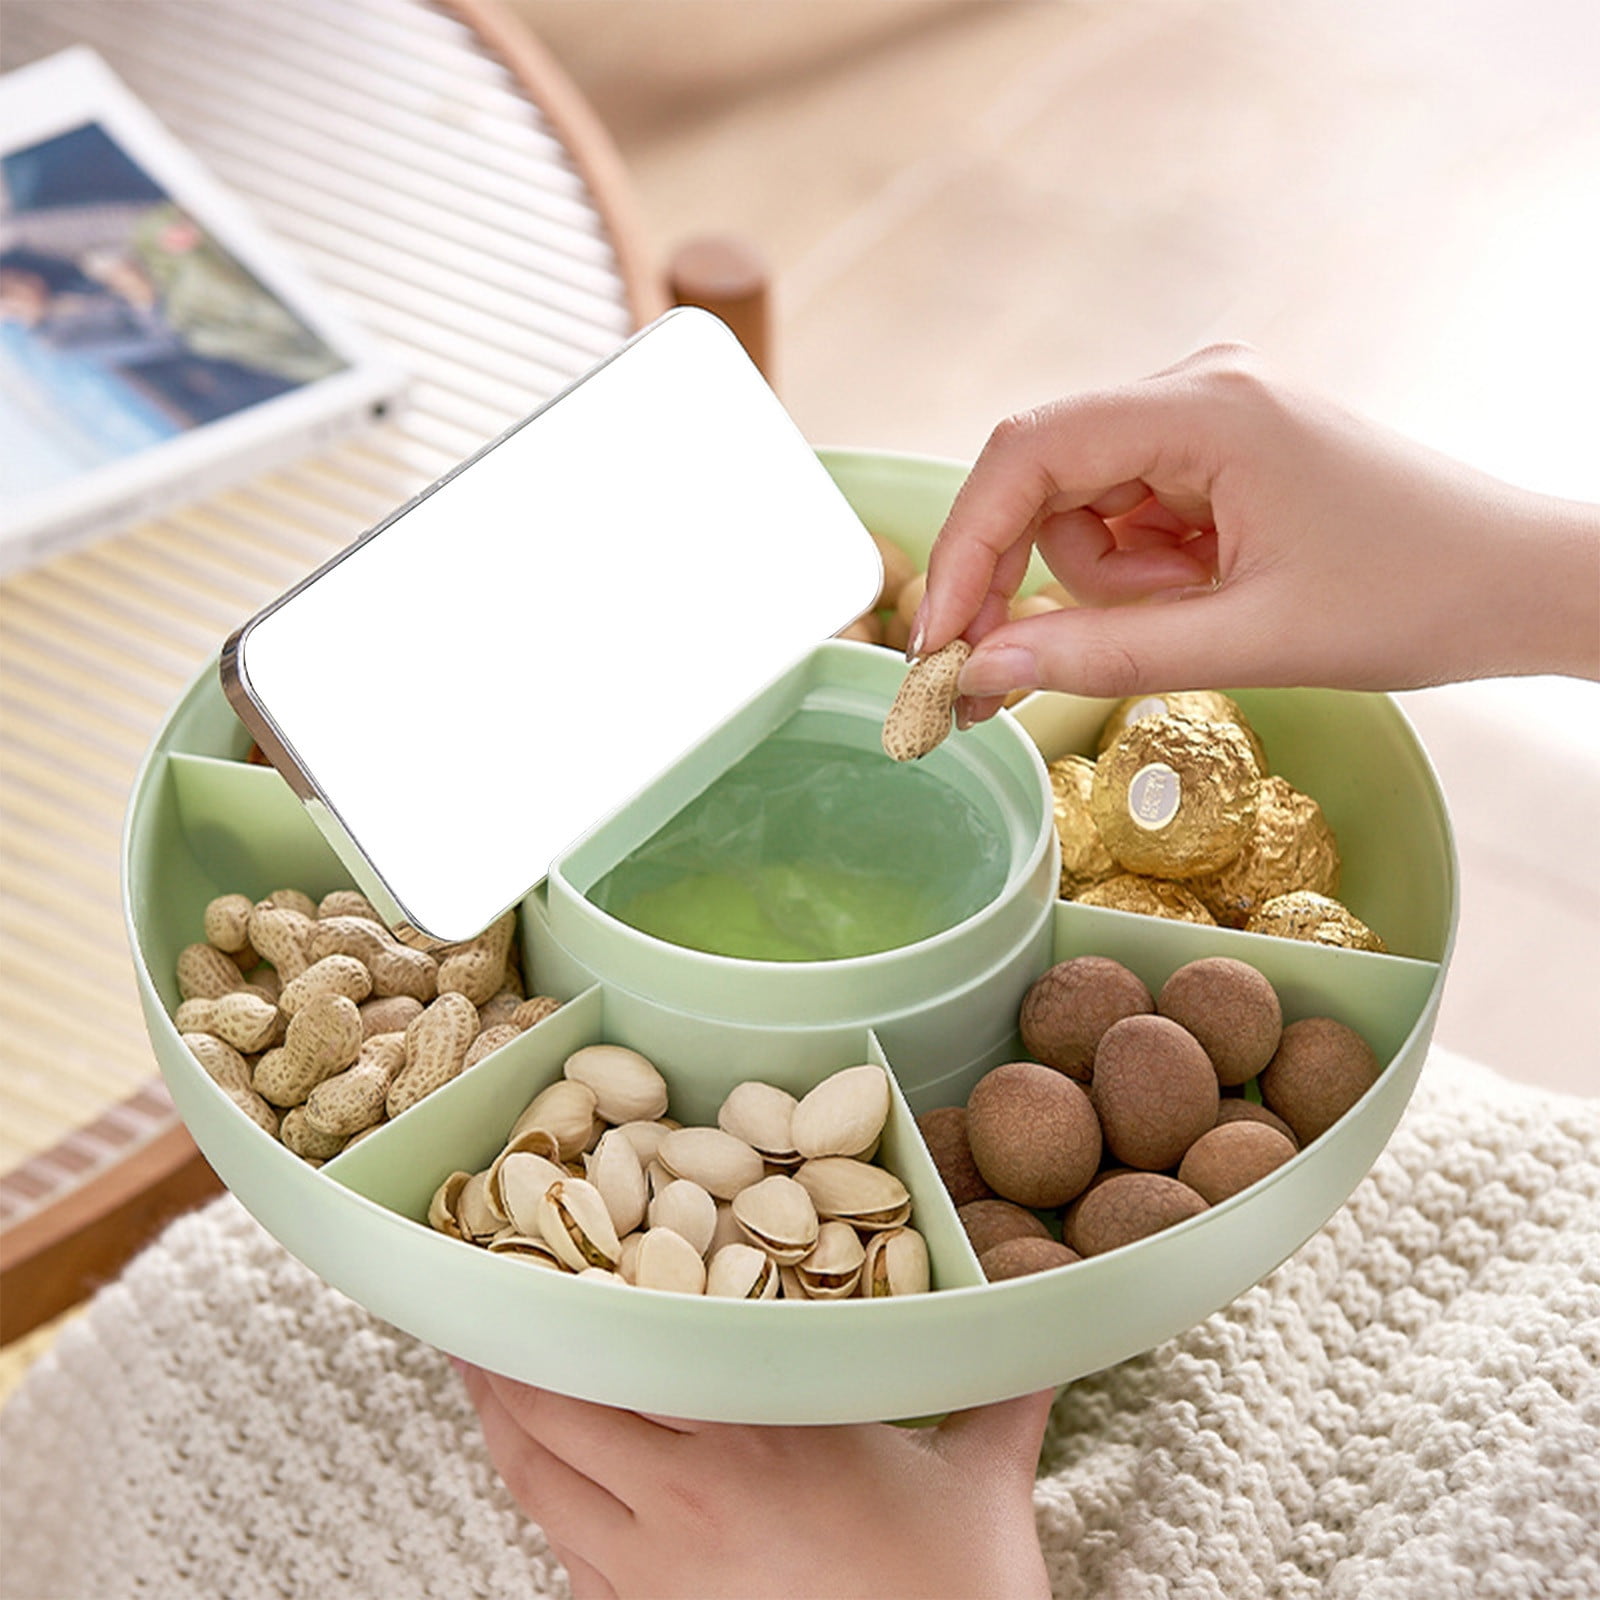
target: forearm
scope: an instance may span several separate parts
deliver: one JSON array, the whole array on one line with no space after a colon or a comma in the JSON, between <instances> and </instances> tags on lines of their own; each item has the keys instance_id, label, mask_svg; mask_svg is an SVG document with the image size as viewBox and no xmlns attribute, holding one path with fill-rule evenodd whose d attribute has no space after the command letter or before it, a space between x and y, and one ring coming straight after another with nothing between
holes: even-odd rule
<instances>
[{"instance_id":1,"label":"forearm","mask_svg":"<svg viewBox=\"0 0 1600 1600\"><path fill-rule=\"evenodd\" d=\"M1507 568L1485 589L1490 601L1485 621L1487 666L1480 675L1552 673L1600 680L1600 506L1530 495L1524 496L1512 546L1522 571Z\"/></svg>"}]
</instances>

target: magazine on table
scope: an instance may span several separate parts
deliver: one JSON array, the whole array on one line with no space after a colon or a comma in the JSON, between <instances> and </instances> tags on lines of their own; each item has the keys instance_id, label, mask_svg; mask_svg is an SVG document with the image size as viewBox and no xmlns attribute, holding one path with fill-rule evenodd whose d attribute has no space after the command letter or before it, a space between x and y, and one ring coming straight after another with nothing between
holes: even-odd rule
<instances>
[{"instance_id":1,"label":"magazine on table","mask_svg":"<svg viewBox=\"0 0 1600 1600\"><path fill-rule=\"evenodd\" d=\"M29 565L309 452L387 412L401 396L401 378L360 331L340 317L289 255L90 50L78 46L0 77L0 575Z\"/></svg>"}]
</instances>

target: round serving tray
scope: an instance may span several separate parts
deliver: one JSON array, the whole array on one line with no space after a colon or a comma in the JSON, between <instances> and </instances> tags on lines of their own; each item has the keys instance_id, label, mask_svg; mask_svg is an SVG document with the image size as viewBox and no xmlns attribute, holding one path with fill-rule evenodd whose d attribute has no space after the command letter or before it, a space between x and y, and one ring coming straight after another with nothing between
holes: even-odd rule
<instances>
[{"instance_id":1,"label":"round serving tray","mask_svg":"<svg viewBox=\"0 0 1600 1600\"><path fill-rule=\"evenodd\" d=\"M1277 987L1287 1016L1332 1015L1363 1032L1385 1066L1375 1086L1333 1128L1256 1186L1163 1233L1072 1266L1000 1284L985 1284L913 1122L914 1112L960 1099L981 1062L951 1079L930 1040L889 1043L869 1024L782 1057L775 1079L796 1090L853 1061L880 1060L897 1086L880 1159L906 1180L933 1258L934 1291L906 1299L806 1303L711 1300L572 1278L467 1246L427 1227L427 1199L449 1171L486 1166L518 1112L578 1046L608 1039L651 1053L673 1087L675 1113L702 1118L751 1067L750 1055L686 1021L659 1031L626 989L598 973L555 989L562 1009L318 1170L250 1123L200 1067L174 1028L177 952L199 938L206 901L228 891L259 896L291 885L319 896L349 879L277 774L245 762L248 742L210 669L194 682L160 731L135 784L123 842L124 904L147 1025L174 1101L206 1157L244 1206L300 1260L379 1316L461 1358L564 1393L655 1413L723 1420L815 1423L928 1415L1063 1383L1146 1350L1231 1301L1304 1243L1352 1192L1388 1140L1413 1090L1434 1024L1456 922L1456 864L1448 816L1433 771L1402 713L1388 697L1307 690L1238 692L1276 770L1322 803L1346 859L1342 898L1401 955L1358 953L1057 903L1040 965L1088 952L1116 957L1154 986L1188 959L1229 954L1257 965ZM867 524L924 557L964 472L958 464L881 453L823 452L824 461ZM1015 715L1044 758L1091 746L1104 704L1036 694ZM525 933L545 902L542 884L522 907Z\"/></svg>"}]
</instances>

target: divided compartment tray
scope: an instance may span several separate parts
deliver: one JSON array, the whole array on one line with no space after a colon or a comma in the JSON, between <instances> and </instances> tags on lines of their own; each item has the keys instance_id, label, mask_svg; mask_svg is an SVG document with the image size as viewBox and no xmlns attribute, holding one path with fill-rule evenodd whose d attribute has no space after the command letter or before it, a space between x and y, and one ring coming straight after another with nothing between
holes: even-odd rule
<instances>
[{"instance_id":1,"label":"divided compartment tray","mask_svg":"<svg viewBox=\"0 0 1600 1600\"><path fill-rule=\"evenodd\" d=\"M1455 871L1448 821L1429 767L1397 708L1385 698L1290 690L1239 694L1277 769L1320 799L1346 851L1348 902L1406 957L1347 952L1058 902L1038 965L1089 952L1121 959L1155 989L1178 964L1208 954L1232 954L1259 967L1278 989L1287 1017L1330 1014L1364 1032L1386 1066L1376 1085L1334 1128L1253 1188L1166 1232L1064 1270L985 1285L911 1115L960 1100L987 1065L1021 1049L1015 1038L949 1076L947 1063L888 1047L869 1025L816 1041L776 1037L764 1058L758 1029L656 1029L608 982L553 984L535 967L529 992L554 992L563 1008L321 1169L310 1167L244 1118L200 1068L174 1030L176 952L199 937L202 908L214 894L297 887L319 896L349 876L276 772L244 764L239 730L211 671L198 679L168 721L136 784L124 846L125 900L146 1022L179 1111L226 1185L262 1224L320 1276L393 1324L468 1360L584 1398L667 1414L736 1421L815 1423L927 1415L1063 1383L1144 1351L1228 1303L1304 1243L1349 1194L1377 1157L1412 1093L1432 1030L1455 922ZM936 1288L908 1299L807 1304L717 1301L568 1278L443 1237L425 1224L428 1197L447 1172L488 1164L516 1115L574 1049L601 1040L633 1046L658 1062L670 1086L674 1116L709 1121L726 1089L745 1077L768 1078L797 1092L836 1068L876 1059L896 1084L881 1159L913 1191L913 1223L927 1235ZM911 485L915 527L937 526L941 497L960 480L955 469L910 458L842 457L832 464L849 494L853 460L870 480L853 495L868 522L922 554L906 532L868 514L879 478L901 472ZM1088 752L1105 707L1041 694L1019 707L1018 719L1048 758L1074 747ZM525 964L542 888L522 905ZM1351 758L1330 759L1329 738Z\"/></svg>"}]
</instances>

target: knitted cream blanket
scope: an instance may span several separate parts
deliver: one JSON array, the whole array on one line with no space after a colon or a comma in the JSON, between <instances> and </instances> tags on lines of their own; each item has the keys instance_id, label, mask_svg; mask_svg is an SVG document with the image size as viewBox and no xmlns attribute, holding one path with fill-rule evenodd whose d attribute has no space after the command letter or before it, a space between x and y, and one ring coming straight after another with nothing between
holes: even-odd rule
<instances>
[{"instance_id":1,"label":"knitted cream blanket","mask_svg":"<svg viewBox=\"0 0 1600 1600\"><path fill-rule=\"evenodd\" d=\"M1420 1600L1600 1597L1600 1102L1529 1092L1436 1051L1410 1110L1375 1169L1329 1226L1268 1280L1184 1336L1064 1392L1054 1411L1036 1490L1037 1521L1057 1597L1415 1597ZM463 1600L567 1594L560 1567L494 1476L460 1385L442 1357L363 1312L293 1261L229 1198L177 1223L69 1327L0 1415L4 1482L0 1590L8 1600L256 1600Z\"/></svg>"}]
</instances>

